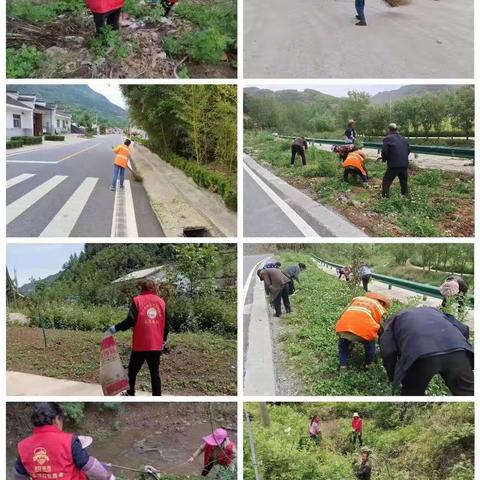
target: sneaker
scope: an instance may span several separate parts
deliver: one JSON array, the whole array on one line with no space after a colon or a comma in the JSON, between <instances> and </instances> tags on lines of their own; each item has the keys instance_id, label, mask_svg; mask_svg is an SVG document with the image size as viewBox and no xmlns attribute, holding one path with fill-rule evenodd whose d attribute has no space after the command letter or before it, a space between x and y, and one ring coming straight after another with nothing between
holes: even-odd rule
<instances>
[{"instance_id":1,"label":"sneaker","mask_svg":"<svg viewBox=\"0 0 480 480\"><path fill-rule=\"evenodd\" d=\"M110 185L110 190L113 191L117 190L116 189L115 187L111 186Z\"/></svg>"},{"instance_id":2,"label":"sneaker","mask_svg":"<svg viewBox=\"0 0 480 480\"><path fill-rule=\"evenodd\" d=\"M357 26L367 26L367 25L366 21L360 21L355 24Z\"/></svg>"}]
</instances>

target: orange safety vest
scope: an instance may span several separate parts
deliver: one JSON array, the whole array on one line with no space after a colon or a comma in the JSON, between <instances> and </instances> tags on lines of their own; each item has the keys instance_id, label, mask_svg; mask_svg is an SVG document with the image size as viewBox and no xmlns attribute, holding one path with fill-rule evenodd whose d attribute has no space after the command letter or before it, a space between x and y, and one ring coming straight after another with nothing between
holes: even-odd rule
<instances>
[{"instance_id":1,"label":"orange safety vest","mask_svg":"<svg viewBox=\"0 0 480 480\"><path fill-rule=\"evenodd\" d=\"M368 341L376 339L378 332L380 328L381 320L386 311L378 300L364 296L354 298L350 306L343 312L336 325L336 334L348 332L353 334Z\"/></svg>"},{"instance_id":2,"label":"orange safety vest","mask_svg":"<svg viewBox=\"0 0 480 480\"><path fill-rule=\"evenodd\" d=\"M367 174L366 170L365 170L363 165L364 161L364 159L359 153L354 151L354 152L349 153L347 157L342 164L343 168L353 167L359 170L362 174L366 176Z\"/></svg>"},{"instance_id":3,"label":"orange safety vest","mask_svg":"<svg viewBox=\"0 0 480 480\"><path fill-rule=\"evenodd\" d=\"M117 146L113 149L114 153L116 153L116 156L114 160L114 164L119 166L123 168L127 168L130 154L130 150L129 149L126 145L122 144Z\"/></svg>"}]
</instances>

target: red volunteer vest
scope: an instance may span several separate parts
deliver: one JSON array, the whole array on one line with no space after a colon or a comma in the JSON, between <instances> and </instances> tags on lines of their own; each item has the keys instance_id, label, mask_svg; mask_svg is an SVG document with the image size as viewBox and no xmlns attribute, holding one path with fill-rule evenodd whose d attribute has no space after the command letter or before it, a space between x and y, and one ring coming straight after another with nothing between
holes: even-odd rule
<instances>
[{"instance_id":1,"label":"red volunteer vest","mask_svg":"<svg viewBox=\"0 0 480 480\"><path fill-rule=\"evenodd\" d=\"M124 6L124 0L85 0L86 5L92 12L101 14L116 10Z\"/></svg>"},{"instance_id":2,"label":"red volunteer vest","mask_svg":"<svg viewBox=\"0 0 480 480\"><path fill-rule=\"evenodd\" d=\"M209 465L213 462L220 465L224 466L228 466L233 462L234 456L234 448L235 446L231 441L227 446L222 449L221 448L204 443L204 465L205 467ZM219 452L214 460L213 454L215 448L218 448Z\"/></svg>"},{"instance_id":3,"label":"red volunteer vest","mask_svg":"<svg viewBox=\"0 0 480 480\"><path fill-rule=\"evenodd\" d=\"M138 312L136 324L133 328L132 351L159 351L163 350L163 345L165 325L165 303L163 299L151 292L144 292L133 299Z\"/></svg>"},{"instance_id":4,"label":"red volunteer vest","mask_svg":"<svg viewBox=\"0 0 480 480\"><path fill-rule=\"evenodd\" d=\"M54 426L47 425L42 427L35 427L31 436L19 442L18 447L18 451L21 462L32 480L88 480L87 475L75 466L72 454L72 443L74 435L63 432Z\"/></svg>"},{"instance_id":5,"label":"red volunteer vest","mask_svg":"<svg viewBox=\"0 0 480 480\"><path fill-rule=\"evenodd\" d=\"M352 421L352 429L358 432L361 432L362 430L362 419L360 418L353 418Z\"/></svg>"}]
</instances>

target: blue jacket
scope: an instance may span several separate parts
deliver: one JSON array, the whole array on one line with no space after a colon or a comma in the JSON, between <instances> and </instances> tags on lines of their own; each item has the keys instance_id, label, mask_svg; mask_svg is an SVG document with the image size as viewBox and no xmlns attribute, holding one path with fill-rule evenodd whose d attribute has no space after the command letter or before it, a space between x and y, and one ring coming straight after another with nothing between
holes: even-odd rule
<instances>
[{"instance_id":1,"label":"blue jacket","mask_svg":"<svg viewBox=\"0 0 480 480\"><path fill-rule=\"evenodd\" d=\"M380 349L383 362L388 376L394 387L400 385L408 370L418 358L443 354L459 350L470 352L470 357L473 369L473 347L468 343L469 333L469 327L456 320L454 316L446 314L432 307L420 307L400 311L387 323L385 330L380 339Z\"/></svg>"},{"instance_id":2,"label":"blue jacket","mask_svg":"<svg viewBox=\"0 0 480 480\"><path fill-rule=\"evenodd\" d=\"M392 133L384 138L381 155L383 162L387 162L387 166L390 168L407 168L409 165L410 146L404 137L397 133Z\"/></svg>"}]
</instances>

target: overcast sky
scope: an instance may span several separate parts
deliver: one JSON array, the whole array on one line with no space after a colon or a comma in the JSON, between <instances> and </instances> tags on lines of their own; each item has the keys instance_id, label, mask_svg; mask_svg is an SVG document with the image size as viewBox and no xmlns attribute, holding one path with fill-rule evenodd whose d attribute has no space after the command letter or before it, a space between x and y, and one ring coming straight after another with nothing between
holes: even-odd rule
<instances>
[{"instance_id":1,"label":"overcast sky","mask_svg":"<svg viewBox=\"0 0 480 480\"><path fill-rule=\"evenodd\" d=\"M347 83L343 84L328 85L308 84L302 83L301 85L297 84L268 84L256 85L245 82L245 87L256 87L264 89L269 89L275 91L292 89L302 91L309 89L320 91L320 92L338 97L346 97L349 91L354 90L366 92L374 95L380 92L385 91L397 90L399 88L404 85L394 85L390 84L386 85L356 84Z\"/></svg>"},{"instance_id":2,"label":"overcast sky","mask_svg":"<svg viewBox=\"0 0 480 480\"><path fill-rule=\"evenodd\" d=\"M16 269L19 287L29 282L32 277L36 279L43 278L60 271L63 265L73 253L79 253L84 249L84 244L9 244L7 247L7 265L11 276L14 277L14 272Z\"/></svg>"},{"instance_id":3,"label":"overcast sky","mask_svg":"<svg viewBox=\"0 0 480 480\"><path fill-rule=\"evenodd\" d=\"M90 88L99 93L105 96L111 102L122 108L126 109L127 106L124 98L121 93L120 87L117 85L108 83L100 82L102 83L88 84Z\"/></svg>"}]
</instances>

